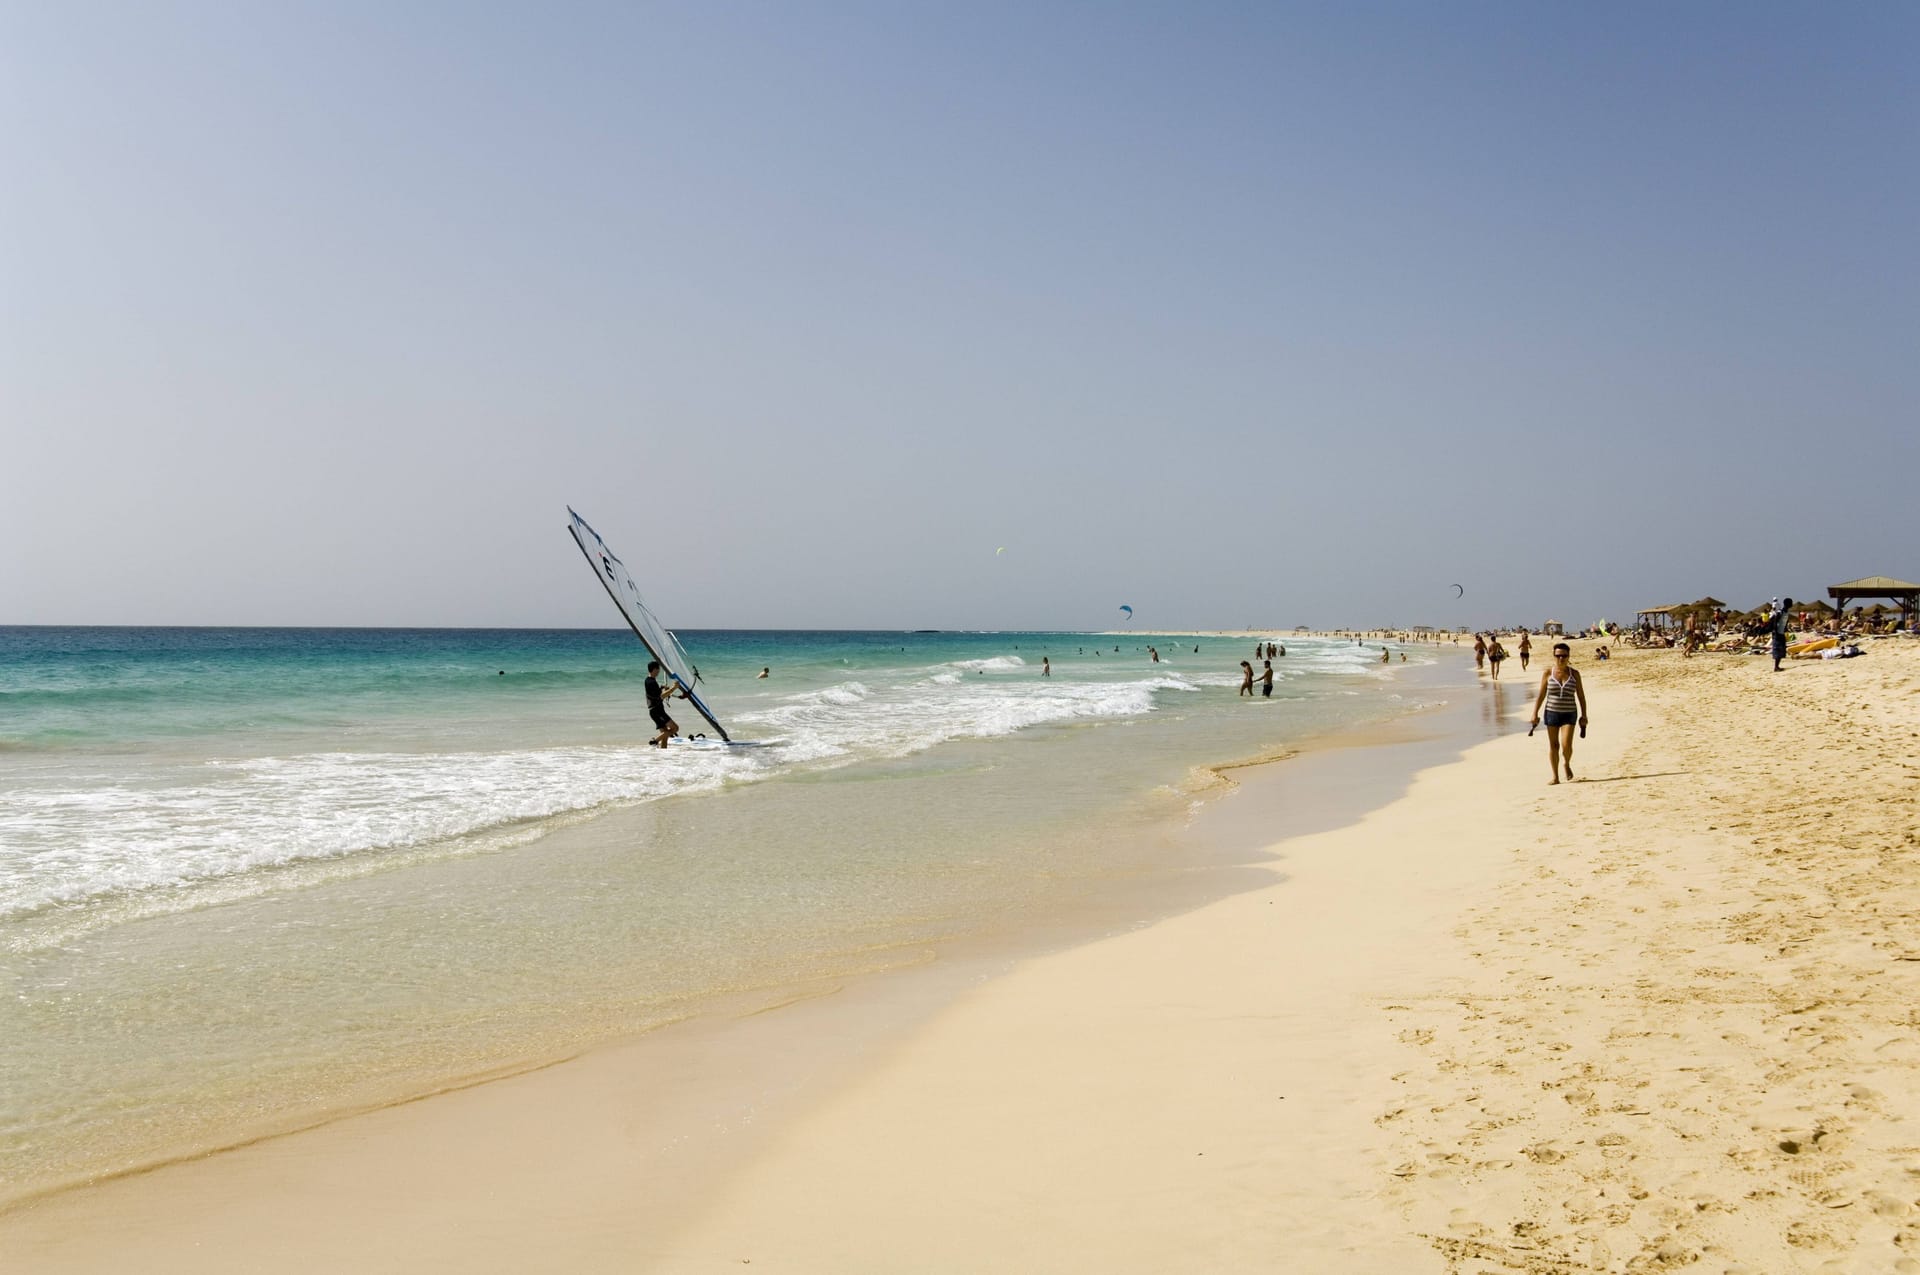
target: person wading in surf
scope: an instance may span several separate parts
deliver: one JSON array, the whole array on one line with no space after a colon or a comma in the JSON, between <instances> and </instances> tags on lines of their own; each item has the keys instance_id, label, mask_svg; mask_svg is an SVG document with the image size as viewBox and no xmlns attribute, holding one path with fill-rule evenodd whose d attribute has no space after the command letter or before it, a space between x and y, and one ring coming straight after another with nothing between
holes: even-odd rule
<instances>
[{"instance_id":1,"label":"person wading in surf","mask_svg":"<svg viewBox=\"0 0 1920 1275\"><path fill-rule=\"evenodd\" d=\"M664 694L658 678L663 668L658 661L649 661L644 688L650 717L658 733L649 745L665 748L669 739L679 734L679 726L667 712L664 701L666 695L677 693L682 699L687 698L687 693L682 687Z\"/></svg>"}]
</instances>

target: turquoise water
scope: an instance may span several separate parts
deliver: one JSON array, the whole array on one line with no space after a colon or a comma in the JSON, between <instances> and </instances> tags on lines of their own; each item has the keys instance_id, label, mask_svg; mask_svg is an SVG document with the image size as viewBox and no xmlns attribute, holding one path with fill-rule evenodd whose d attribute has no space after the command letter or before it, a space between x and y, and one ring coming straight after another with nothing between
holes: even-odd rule
<instances>
[{"instance_id":1,"label":"turquoise water","mask_svg":"<svg viewBox=\"0 0 1920 1275\"><path fill-rule=\"evenodd\" d=\"M1431 647L1383 667L1377 646L1286 636L1272 701L1235 694L1249 639L1018 633L682 632L715 712L747 749L647 749L643 650L625 631L0 629L0 970L13 994L0 1004L0 1197L177 1155L546 1058L678 1018L720 998L918 961L943 940L1042 918L1113 875L1163 870L1152 841L1115 835L1179 814L1210 781L1206 765L1269 753L1322 731L1408 712L1447 693Z\"/></svg>"}]
</instances>

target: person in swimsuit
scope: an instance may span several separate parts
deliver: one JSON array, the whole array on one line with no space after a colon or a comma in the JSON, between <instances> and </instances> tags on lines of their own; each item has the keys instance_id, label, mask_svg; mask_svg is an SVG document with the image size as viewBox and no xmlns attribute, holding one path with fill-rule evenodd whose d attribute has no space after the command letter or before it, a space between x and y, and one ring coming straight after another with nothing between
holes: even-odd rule
<instances>
[{"instance_id":1,"label":"person in swimsuit","mask_svg":"<svg viewBox=\"0 0 1920 1275\"><path fill-rule=\"evenodd\" d=\"M1562 641L1552 648L1553 663L1543 675L1531 723L1535 728L1541 724L1544 705L1553 785L1559 783L1563 768L1567 781L1575 779L1571 766L1575 724L1584 732L1587 721L1587 708L1581 674L1570 665L1570 646Z\"/></svg>"},{"instance_id":2,"label":"person in swimsuit","mask_svg":"<svg viewBox=\"0 0 1920 1275\"><path fill-rule=\"evenodd\" d=\"M1048 657L1043 656L1042 677L1050 677L1050 661Z\"/></svg>"},{"instance_id":3,"label":"person in swimsuit","mask_svg":"<svg viewBox=\"0 0 1920 1275\"><path fill-rule=\"evenodd\" d=\"M649 661L644 688L650 717L658 733L649 745L665 748L669 739L679 734L679 727L667 712L664 703L665 696L658 680L662 667L658 661ZM675 693L686 699L686 691L677 687Z\"/></svg>"},{"instance_id":4,"label":"person in swimsuit","mask_svg":"<svg viewBox=\"0 0 1920 1275\"><path fill-rule=\"evenodd\" d=\"M1492 638L1487 651L1487 661L1493 680L1499 680L1501 663L1507 658L1507 652L1500 642L1496 635Z\"/></svg>"},{"instance_id":5,"label":"person in swimsuit","mask_svg":"<svg viewBox=\"0 0 1920 1275\"><path fill-rule=\"evenodd\" d=\"M1239 663L1243 671L1243 679L1239 689L1239 695L1252 697L1253 671L1249 661L1244 660Z\"/></svg>"},{"instance_id":6,"label":"person in swimsuit","mask_svg":"<svg viewBox=\"0 0 1920 1275\"><path fill-rule=\"evenodd\" d=\"M1523 672L1527 670L1530 660L1531 644L1529 635L1524 629L1521 633L1517 648L1521 667Z\"/></svg>"},{"instance_id":7,"label":"person in swimsuit","mask_svg":"<svg viewBox=\"0 0 1920 1275\"><path fill-rule=\"evenodd\" d=\"M1261 689L1260 693L1263 698L1271 698L1274 675L1270 659L1263 662L1263 670L1261 678Z\"/></svg>"},{"instance_id":8,"label":"person in swimsuit","mask_svg":"<svg viewBox=\"0 0 1920 1275\"><path fill-rule=\"evenodd\" d=\"M1474 653L1477 670L1483 668L1487 652L1487 645L1481 634L1475 633Z\"/></svg>"}]
</instances>

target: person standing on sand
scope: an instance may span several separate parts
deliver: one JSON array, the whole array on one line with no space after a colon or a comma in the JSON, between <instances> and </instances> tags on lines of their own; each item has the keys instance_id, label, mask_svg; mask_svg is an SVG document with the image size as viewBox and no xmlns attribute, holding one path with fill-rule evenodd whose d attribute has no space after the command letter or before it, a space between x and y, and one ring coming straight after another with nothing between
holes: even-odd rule
<instances>
[{"instance_id":1,"label":"person standing on sand","mask_svg":"<svg viewBox=\"0 0 1920 1275\"><path fill-rule=\"evenodd\" d=\"M1271 698L1274 674L1270 660L1265 660L1263 664L1260 695L1264 698Z\"/></svg>"},{"instance_id":2,"label":"person standing on sand","mask_svg":"<svg viewBox=\"0 0 1920 1275\"><path fill-rule=\"evenodd\" d=\"M1475 633L1474 654L1477 671L1484 667L1487 652L1487 645L1482 635Z\"/></svg>"},{"instance_id":3,"label":"person standing on sand","mask_svg":"<svg viewBox=\"0 0 1920 1275\"><path fill-rule=\"evenodd\" d=\"M1563 767L1567 781L1575 780L1571 765L1575 724L1583 736L1587 722L1587 708L1581 674L1570 665L1570 646L1562 641L1552 648L1552 665L1544 672L1532 718L1532 728L1541 725L1544 705L1553 785L1559 783Z\"/></svg>"},{"instance_id":4,"label":"person standing on sand","mask_svg":"<svg viewBox=\"0 0 1920 1275\"><path fill-rule=\"evenodd\" d=\"M1773 672L1782 671L1782 662L1786 655L1787 636L1790 625L1790 613L1795 601L1789 597L1776 607L1769 625L1770 637L1770 652L1773 663Z\"/></svg>"},{"instance_id":5,"label":"person standing on sand","mask_svg":"<svg viewBox=\"0 0 1920 1275\"><path fill-rule=\"evenodd\" d=\"M1530 660L1531 644L1529 635L1524 629L1521 633L1517 647L1520 663L1523 672L1527 670Z\"/></svg>"},{"instance_id":6,"label":"person standing on sand","mask_svg":"<svg viewBox=\"0 0 1920 1275\"><path fill-rule=\"evenodd\" d=\"M1253 681L1253 671L1249 662L1244 660L1239 663L1243 671L1243 679L1239 691L1239 695L1251 697L1253 693L1252 687Z\"/></svg>"}]
</instances>

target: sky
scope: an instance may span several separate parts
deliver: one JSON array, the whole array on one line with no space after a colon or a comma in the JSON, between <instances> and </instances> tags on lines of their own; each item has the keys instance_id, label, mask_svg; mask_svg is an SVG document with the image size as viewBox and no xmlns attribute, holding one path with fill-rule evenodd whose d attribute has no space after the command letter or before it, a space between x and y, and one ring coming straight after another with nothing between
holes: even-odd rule
<instances>
[{"instance_id":1,"label":"sky","mask_svg":"<svg viewBox=\"0 0 1920 1275\"><path fill-rule=\"evenodd\" d=\"M1914 500L1920 439L1920 5L1351 3L43 4L0 0L0 624L617 625L564 528L571 504L616 548L673 627L1109 628L1131 604L1140 628L1579 622L1710 594L1741 606L1874 573L1920 579Z\"/></svg>"}]
</instances>

